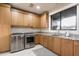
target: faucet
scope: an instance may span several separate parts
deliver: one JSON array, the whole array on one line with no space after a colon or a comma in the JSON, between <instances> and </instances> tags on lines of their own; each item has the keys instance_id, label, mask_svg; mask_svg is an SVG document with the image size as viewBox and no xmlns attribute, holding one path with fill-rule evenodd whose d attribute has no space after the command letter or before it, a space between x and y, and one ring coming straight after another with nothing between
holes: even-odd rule
<instances>
[{"instance_id":1,"label":"faucet","mask_svg":"<svg viewBox=\"0 0 79 59\"><path fill-rule=\"evenodd\" d=\"M65 35L67 37L69 37L69 32L66 32Z\"/></svg>"}]
</instances>

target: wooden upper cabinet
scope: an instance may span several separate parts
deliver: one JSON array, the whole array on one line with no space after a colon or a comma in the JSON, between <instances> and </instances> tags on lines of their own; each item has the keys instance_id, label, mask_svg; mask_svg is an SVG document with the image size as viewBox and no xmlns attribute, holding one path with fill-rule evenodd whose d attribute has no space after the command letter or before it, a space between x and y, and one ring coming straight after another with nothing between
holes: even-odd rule
<instances>
[{"instance_id":1,"label":"wooden upper cabinet","mask_svg":"<svg viewBox=\"0 0 79 59\"><path fill-rule=\"evenodd\" d=\"M43 28L48 28L48 13L46 12L42 14L40 19L41 19L40 27Z\"/></svg>"},{"instance_id":2,"label":"wooden upper cabinet","mask_svg":"<svg viewBox=\"0 0 79 59\"><path fill-rule=\"evenodd\" d=\"M39 16L31 13L27 13L25 14L24 15L24 26L35 28L38 28L40 23L40 19Z\"/></svg>"},{"instance_id":3,"label":"wooden upper cabinet","mask_svg":"<svg viewBox=\"0 0 79 59\"><path fill-rule=\"evenodd\" d=\"M32 27L32 15L29 13L25 13L24 16L24 26L31 27Z\"/></svg>"},{"instance_id":4,"label":"wooden upper cabinet","mask_svg":"<svg viewBox=\"0 0 79 59\"><path fill-rule=\"evenodd\" d=\"M79 40L74 40L74 54L75 56L79 56Z\"/></svg>"},{"instance_id":5,"label":"wooden upper cabinet","mask_svg":"<svg viewBox=\"0 0 79 59\"><path fill-rule=\"evenodd\" d=\"M40 26L40 16L38 15L33 14L32 17L33 15L32 22L34 28L39 28Z\"/></svg>"},{"instance_id":6,"label":"wooden upper cabinet","mask_svg":"<svg viewBox=\"0 0 79 59\"><path fill-rule=\"evenodd\" d=\"M11 24L11 17L10 10L10 6L5 4L0 4L0 24L4 24L9 25Z\"/></svg>"},{"instance_id":7,"label":"wooden upper cabinet","mask_svg":"<svg viewBox=\"0 0 79 59\"><path fill-rule=\"evenodd\" d=\"M74 50L73 44L73 40L66 39L62 38L61 43L61 55L64 56L73 56L74 54L74 53L73 50L74 52L73 48Z\"/></svg>"},{"instance_id":8,"label":"wooden upper cabinet","mask_svg":"<svg viewBox=\"0 0 79 59\"><path fill-rule=\"evenodd\" d=\"M15 26L24 26L34 28L38 28L40 24L40 17L37 15L32 13L26 12L27 13L23 13L16 11L12 10L12 25Z\"/></svg>"},{"instance_id":9,"label":"wooden upper cabinet","mask_svg":"<svg viewBox=\"0 0 79 59\"><path fill-rule=\"evenodd\" d=\"M18 12L16 11L12 11L12 25L15 26L23 26L24 25L23 21L25 20L23 19L24 17L23 13Z\"/></svg>"}]
</instances>

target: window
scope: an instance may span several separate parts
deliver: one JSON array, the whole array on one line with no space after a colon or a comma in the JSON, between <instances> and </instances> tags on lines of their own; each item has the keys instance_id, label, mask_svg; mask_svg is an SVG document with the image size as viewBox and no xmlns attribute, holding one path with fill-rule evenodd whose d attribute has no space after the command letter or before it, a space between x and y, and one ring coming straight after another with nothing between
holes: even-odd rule
<instances>
[{"instance_id":1,"label":"window","mask_svg":"<svg viewBox=\"0 0 79 59\"><path fill-rule=\"evenodd\" d=\"M70 8L61 12L61 29L76 29L76 7L71 7L73 8Z\"/></svg>"},{"instance_id":2,"label":"window","mask_svg":"<svg viewBox=\"0 0 79 59\"><path fill-rule=\"evenodd\" d=\"M51 16L51 20L52 24L51 22L51 28L52 30L56 30L60 29L60 13L57 13Z\"/></svg>"},{"instance_id":3,"label":"window","mask_svg":"<svg viewBox=\"0 0 79 59\"><path fill-rule=\"evenodd\" d=\"M63 30L73 30L77 29L77 18L76 20L77 16L76 14L77 14L76 10L76 6L71 8L70 8L60 12L53 15L51 15L51 29L54 30L60 30L58 29Z\"/></svg>"}]
</instances>

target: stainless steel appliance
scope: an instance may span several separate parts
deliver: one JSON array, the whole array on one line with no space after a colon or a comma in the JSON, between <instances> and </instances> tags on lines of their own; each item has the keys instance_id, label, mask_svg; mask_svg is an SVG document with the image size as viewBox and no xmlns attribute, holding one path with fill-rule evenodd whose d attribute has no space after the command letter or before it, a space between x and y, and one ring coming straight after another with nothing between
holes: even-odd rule
<instances>
[{"instance_id":1,"label":"stainless steel appliance","mask_svg":"<svg viewBox=\"0 0 79 59\"><path fill-rule=\"evenodd\" d=\"M12 34L11 37L11 52L14 52L19 51L24 49L24 34L18 33L14 33L16 34Z\"/></svg>"},{"instance_id":2,"label":"stainless steel appliance","mask_svg":"<svg viewBox=\"0 0 79 59\"><path fill-rule=\"evenodd\" d=\"M30 48L35 46L35 35L31 33L27 33L29 34L25 33L24 37L25 35L25 48Z\"/></svg>"}]
</instances>

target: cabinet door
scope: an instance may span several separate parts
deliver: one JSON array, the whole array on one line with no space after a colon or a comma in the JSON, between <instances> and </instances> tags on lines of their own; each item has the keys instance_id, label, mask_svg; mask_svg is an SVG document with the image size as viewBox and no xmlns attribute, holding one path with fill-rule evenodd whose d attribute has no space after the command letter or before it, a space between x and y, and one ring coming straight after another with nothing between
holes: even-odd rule
<instances>
[{"instance_id":1,"label":"cabinet door","mask_svg":"<svg viewBox=\"0 0 79 59\"><path fill-rule=\"evenodd\" d=\"M54 42L53 39L54 41L53 37L50 37L49 41L47 42L49 42L48 49L51 49L49 50L53 51Z\"/></svg>"},{"instance_id":2,"label":"cabinet door","mask_svg":"<svg viewBox=\"0 0 79 59\"><path fill-rule=\"evenodd\" d=\"M72 30L77 29L77 24L76 26L77 19L76 21L77 16L77 12L75 11L77 11L77 7L76 6L65 10L61 12L61 29L65 30L64 29L66 30L71 29ZM70 20L69 21L69 19L70 19ZM71 22L72 22L72 23L71 24Z\"/></svg>"},{"instance_id":3,"label":"cabinet door","mask_svg":"<svg viewBox=\"0 0 79 59\"><path fill-rule=\"evenodd\" d=\"M38 44L40 43L40 35L36 35L35 38L35 43Z\"/></svg>"},{"instance_id":4,"label":"cabinet door","mask_svg":"<svg viewBox=\"0 0 79 59\"><path fill-rule=\"evenodd\" d=\"M41 15L41 28L47 28L48 26L48 17L47 13L45 13Z\"/></svg>"},{"instance_id":5,"label":"cabinet door","mask_svg":"<svg viewBox=\"0 0 79 59\"><path fill-rule=\"evenodd\" d=\"M11 19L10 6L9 7L5 6L7 5L3 6L0 4L0 34L1 32L0 37L0 52L3 52L11 50L10 49L10 45L9 47L10 41L10 28L11 24L10 26L11 22Z\"/></svg>"},{"instance_id":6,"label":"cabinet door","mask_svg":"<svg viewBox=\"0 0 79 59\"><path fill-rule=\"evenodd\" d=\"M24 25L23 20L24 15L22 13L14 11L12 11L12 25L15 26L23 26Z\"/></svg>"},{"instance_id":7,"label":"cabinet door","mask_svg":"<svg viewBox=\"0 0 79 59\"><path fill-rule=\"evenodd\" d=\"M7 5L1 6L0 4L0 24L7 25L11 25L11 13L10 15L11 11L10 13L10 7L6 6Z\"/></svg>"},{"instance_id":8,"label":"cabinet door","mask_svg":"<svg viewBox=\"0 0 79 59\"><path fill-rule=\"evenodd\" d=\"M66 39L62 39L61 44L61 55L64 56L73 56L73 40Z\"/></svg>"},{"instance_id":9,"label":"cabinet door","mask_svg":"<svg viewBox=\"0 0 79 59\"><path fill-rule=\"evenodd\" d=\"M35 28L39 28L40 26L40 17L37 15L33 14L32 17L33 15L33 20L32 18L33 22L32 20L33 24L34 29Z\"/></svg>"},{"instance_id":10,"label":"cabinet door","mask_svg":"<svg viewBox=\"0 0 79 59\"><path fill-rule=\"evenodd\" d=\"M42 34L40 37L40 44L44 46L44 40Z\"/></svg>"},{"instance_id":11,"label":"cabinet door","mask_svg":"<svg viewBox=\"0 0 79 59\"><path fill-rule=\"evenodd\" d=\"M57 37L54 37L52 38L53 42L53 47L52 52L53 50L56 54L60 55L60 51L61 45L60 47L61 39Z\"/></svg>"},{"instance_id":12,"label":"cabinet door","mask_svg":"<svg viewBox=\"0 0 79 59\"><path fill-rule=\"evenodd\" d=\"M24 26L31 27L32 27L32 14L31 13L27 13L25 14L24 15Z\"/></svg>"},{"instance_id":13,"label":"cabinet door","mask_svg":"<svg viewBox=\"0 0 79 59\"><path fill-rule=\"evenodd\" d=\"M47 49L48 47L48 45L49 41L48 43L49 37L47 36L43 36L43 44Z\"/></svg>"},{"instance_id":14,"label":"cabinet door","mask_svg":"<svg viewBox=\"0 0 79 59\"><path fill-rule=\"evenodd\" d=\"M74 43L74 54L75 56L79 56L79 40L75 40Z\"/></svg>"}]
</instances>

